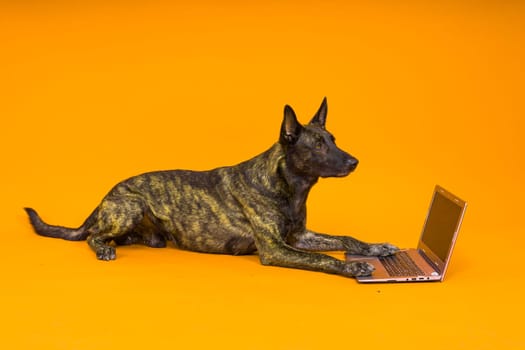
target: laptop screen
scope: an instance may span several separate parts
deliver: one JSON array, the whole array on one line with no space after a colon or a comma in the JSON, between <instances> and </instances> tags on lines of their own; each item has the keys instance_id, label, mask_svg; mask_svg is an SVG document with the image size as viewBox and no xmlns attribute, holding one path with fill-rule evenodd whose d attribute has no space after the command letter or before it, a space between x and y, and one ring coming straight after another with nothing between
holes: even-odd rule
<instances>
[{"instance_id":1,"label":"laptop screen","mask_svg":"<svg viewBox=\"0 0 525 350\"><path fill-rule=\"evenodd\" d=\"M422 235L421 240L436 256L444 262L448 259L449 252L454 240L454 236L459 227L463 211L464 204L462 201L453 199L448 197L441 191L437 190L434 195Z\"/></svg>"}]
</instances>

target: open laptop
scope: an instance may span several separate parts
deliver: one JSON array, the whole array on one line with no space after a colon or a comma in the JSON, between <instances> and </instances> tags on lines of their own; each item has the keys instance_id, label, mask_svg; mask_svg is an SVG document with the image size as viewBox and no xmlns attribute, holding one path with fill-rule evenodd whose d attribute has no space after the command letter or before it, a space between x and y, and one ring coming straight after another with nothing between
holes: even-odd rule
<instances>
[{"instance_id":1,"label":"open laptop","mask_svg":"<svg viewBox=\"0 0 525 350\"><path fill-rule=\"evenodd\" d=\"M359 256L347 254L346 261L365 261L374 265L375 269L371 276L355 278L360 282L365 283L388 282L410 282L443 281L467 205L467 203L441 187L436 185L419 242L416 249L403 249L394 255L386 257L373 257Z\"/></svg>"}]
</instances>

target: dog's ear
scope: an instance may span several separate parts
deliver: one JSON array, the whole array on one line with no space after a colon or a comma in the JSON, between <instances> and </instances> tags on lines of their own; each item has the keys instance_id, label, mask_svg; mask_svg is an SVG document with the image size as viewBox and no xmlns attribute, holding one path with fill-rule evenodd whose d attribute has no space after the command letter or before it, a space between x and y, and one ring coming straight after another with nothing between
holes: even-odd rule
<instances>
[{"instance_id":1,"label":"dog's ear","mask_svg":"<svg viewBox=\"0 0 525 350\"><path fill-rule=\"evenodd\" d=\"M321 105L319 109L310 122L310 124L317 125L324 129L325 127L327 112L327 99L326 96L323 100Z\"/></svg>"},{"instance_id":2,"label":"dog's ear","mask_svg":"<svg viewBox=\"0 0 525 350\"><path fill-rule=\"evenodd\" d=\"M281 128L280 138L280 142L284 144L294 144L298 139L303 127L298 121L295 113L293 109L287 104L284 109L284 116Z\"/></svg>"}]
</instances>

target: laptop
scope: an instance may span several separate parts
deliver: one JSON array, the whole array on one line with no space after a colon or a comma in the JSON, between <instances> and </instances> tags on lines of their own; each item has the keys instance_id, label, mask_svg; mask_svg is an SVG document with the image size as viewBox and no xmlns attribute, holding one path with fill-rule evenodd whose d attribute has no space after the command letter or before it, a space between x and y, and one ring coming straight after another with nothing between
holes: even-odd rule
<instances>
[{"instance_id":1,"label":"laptop","mask_svg":"<svg viewBox=\"0 0 525 350\"><path fill-rule=\"evenodd\" d=\"M436 185L421 235L416 249L403 249L389 257L369 257L346 254L346 261L365 261L374 265L375 269L371 276L357 277L358 281L362 283L393 282L414 282L443 281L446 272L467 205L467 203L438 185Z\"/></svg>"}]
</instances>

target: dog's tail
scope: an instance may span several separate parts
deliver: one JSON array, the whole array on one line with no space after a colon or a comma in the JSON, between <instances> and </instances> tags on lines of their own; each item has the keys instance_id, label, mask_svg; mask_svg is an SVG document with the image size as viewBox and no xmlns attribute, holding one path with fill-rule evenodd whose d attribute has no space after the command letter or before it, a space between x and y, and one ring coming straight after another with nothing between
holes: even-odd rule
<instances>
[{"instance_id":1,"label":"dog's tail","mask_svg":"<svg viewBox=\"0 0 525 350\"><path fill-rule=\"evenodd\" d=\"M43 221L35 210L31 208L24 208L28 215L31 223L36 233L42 236L50 237L55 238L60 238L71 241L80 241L85 240L89 234L87 229L89 228L94 221L97 215L98 207L86 220L83 225L76 229L61 226L49 225Z\"/></svg>"}]
</instances>

